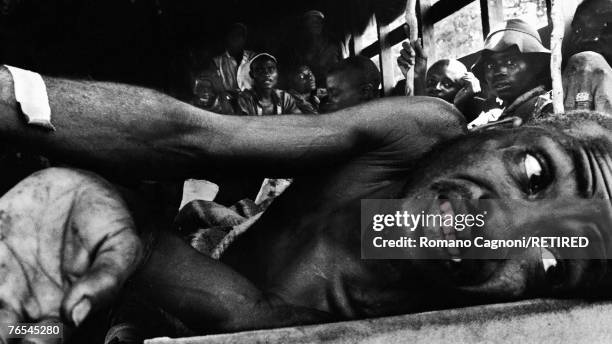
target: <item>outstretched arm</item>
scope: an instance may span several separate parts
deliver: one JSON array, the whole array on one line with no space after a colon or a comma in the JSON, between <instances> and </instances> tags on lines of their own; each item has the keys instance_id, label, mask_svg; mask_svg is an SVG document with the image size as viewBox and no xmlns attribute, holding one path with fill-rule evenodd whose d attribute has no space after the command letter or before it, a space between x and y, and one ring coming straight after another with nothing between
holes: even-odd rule
<instances>
[{"instance_id":1,"label":"outstretched arm","mask_svg":"<svg viewBox=\"0 0 612 344\"><path fill-rule=\"evenodd\" d=\"M325 116L299 116L239 117L218 115L197 108L155 91L138 87L112 83L77 81L45 77L55 131L51 132L26 125L19 111L14 95L11 76L5 68L0 68L0 134L7 143L31 148L61 161L93 169L142 178L166 178L205 177L213 171L217 173L231 173L240 168L249 168L252 173L297 175L306 174L321 166L340 163L368 149L369 145L383 143L401 136L413 136L421 132L423 121L429 118L444 119L460 127L461 121L450 107L445 108L436 103L430 107L421 100L396 98L380 100ZM440 130L449 129L443 125Z\"/></svg>"}]
</instances>

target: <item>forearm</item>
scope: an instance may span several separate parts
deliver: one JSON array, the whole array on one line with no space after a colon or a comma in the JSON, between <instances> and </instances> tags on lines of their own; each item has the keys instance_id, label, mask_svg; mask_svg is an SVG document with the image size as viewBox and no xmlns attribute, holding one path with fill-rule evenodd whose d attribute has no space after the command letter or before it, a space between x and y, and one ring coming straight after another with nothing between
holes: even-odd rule
<instances>
[{"instance_id":1,"label":"forearm","mask_svg":"<svg viewBox=\"0 0 612 344\"><path fill-rule=\"evenodd\" d=\"M355 140L349 125L337 121L333 123L313 116L276 116L272 118L222 116L198 109L155 91L127 85L45 78L52 112L52 121L57 130L52 132L26 125L15 102L10 75L5 69L0 69L0 82L3 86L0 101L0 133L7 143L30 147L57 159L89 168L142 177L171 177L204 176L214 169L217 173L231 172L240 167L258 168L262 174L274 171L299 172L300 168L314 162L324 162L334 155L346 153L351 149Z\"/></svg>"},{"instance_id":2,"label":"forearm","mask_svg":"<svg viewBox=\"0 0 612 344\"><path fill-rule=\"evenodd\" d=\"M344 162L389 139L389 132L394 132L392 136L417 135L423 118L446 116L454 117L453 112L436 105L430 108L423 101L397 98L380 100L324 116L224 116L201 110L155 91L143 88L118 84L45 78L55 131L49 131L26 125L15 101L9 73L3 67L0 71L0 85L6 86L0 90L0 134L8 144L27 147L61 161L95 170L140 178L171 178L206 177L212 174L229 174L248 169L250 174L296 176L310 173L323 167Z\"/></svg>"}]
</instances>

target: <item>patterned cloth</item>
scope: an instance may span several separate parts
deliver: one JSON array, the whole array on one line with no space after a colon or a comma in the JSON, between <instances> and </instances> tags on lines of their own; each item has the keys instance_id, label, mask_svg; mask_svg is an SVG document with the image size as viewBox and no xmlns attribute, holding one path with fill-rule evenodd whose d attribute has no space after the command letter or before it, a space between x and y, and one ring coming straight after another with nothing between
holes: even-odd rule
<instances>
[{"instance_id":1,"label":"patterned cloth","mask_svg":"<svg viewBox=\"0 0 612 344\"><path fill-rule=\"evenodd\" d=\"M249 74L249 61L256 55L254 51L245 50L242 59L239 64L237 62L227 51L221 55L217 56L213 59L217 72L222 80L225 91L239 91L252 88L252 79Z\"/></svg>"}]
</instances>

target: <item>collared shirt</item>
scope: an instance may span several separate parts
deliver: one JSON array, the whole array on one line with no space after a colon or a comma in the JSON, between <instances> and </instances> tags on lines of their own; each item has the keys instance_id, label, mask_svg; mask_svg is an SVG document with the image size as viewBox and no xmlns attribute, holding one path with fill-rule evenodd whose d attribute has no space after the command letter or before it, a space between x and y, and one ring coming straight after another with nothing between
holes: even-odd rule
<instances>
[{"instance_id":1,"label":"collared shirt","mask_svg":"<svg viewBox=\"0 0 612 344\"><path fill-rule=\"evenodd\" d=\"M294 90L290 88L287 92L293 96L297 101L297 105L300 110L303 114L318 114L319 104L320 106L320 101L318 97L313 95L309 95L308 97L305 97Z\"/></svg>"},{"instance_id":2,"label":"collared shirt","mask_svg":"<svg viewBox=\"0 0 612 344\"><path fill-rule=\"evenodd\" d=\"M500 118L501 119L512 117L520 117L525 123L532 119L539 117L544 114L552 112L552 92L542 85L528 91L521 95L512 103L505 108Z\"/></svg>"},{"instance_id":3,"label":"collared shirt","mask_svg":"<svg viewBox=\"0 0 612 344\"><path fill-rule=\"evenodd\" d=\"M242 59L239 65L237 62L227 51L213 59L215 65L218 73L222 80L225 91L239 91L251 88L252 84L252 79L249 74L249 61L256 55L254 51L244 50Z\"/></svg>"},{"instance_id":4,"label":"collared shirt","mask_svg":"<svg viewBox=\"0 0 612 344\"><path fill-rule=\"evenodd\" d=\"M520 96L513 102L504 108L503 111L495 108L480 114L477 119L468 124L468 128L471 129L494 122L512 117L520 117L525 122L531 121L530 120L552 112L552 91L548 90L545 86L539 86L526 92Z\"/></svg>"},{"instance_id":5,"label":"collared shirt","mask_svg":"<svg viewBox=\"0 0 612 344\"><path fill-rule=\"evenodd\" d=\"M248 89L239 93L237 102L238 104L237 115L244 115L258 116L267 115L292 114L298 114L302 113L297 105L298 102L295 97L282 90L274 89L272 95L273 113L267 114L264 113L264 109L259 98L259 97L255 91L251 89Z\"/></svg>"}]
</instances>

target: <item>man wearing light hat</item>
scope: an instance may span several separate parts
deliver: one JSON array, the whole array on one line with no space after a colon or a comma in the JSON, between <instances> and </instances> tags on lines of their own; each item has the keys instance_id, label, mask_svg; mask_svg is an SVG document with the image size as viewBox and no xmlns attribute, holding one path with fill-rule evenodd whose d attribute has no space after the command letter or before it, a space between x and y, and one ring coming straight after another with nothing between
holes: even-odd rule
<instances>
[{"instance_id":1,"label":"man wearing light hat","mask_svg":"<svg viewBox=\"0 0 612 344\"><path fill-rule=\"evenodd\" d=\"M297 100L287 92L277 89L278 77L277 61L275 57L266 53L261 53L252 58L249 64L249 74L253 80L253 88L242 91L238 96L238 115L252 115L256 116L267 115L292 114L300 114L301 112L297 105Z\"/></svg>"},{"instance_id":2,"label":"man wearing light hat","mask_svg":"<svg viewBox=\"0 0 612 344\"><path fill-rule=\"evenodd\" d=\"M504 110L499 119L517 116L526 121L552 110L549 61L550 61L550 50L544 47L537 31L520 19L511 19L506 22L505 28L492 32L487 38L479 59L473 67L474 74L481 80L485 80L490 95L502 99Z\"/></svg>"}]
</instances>

